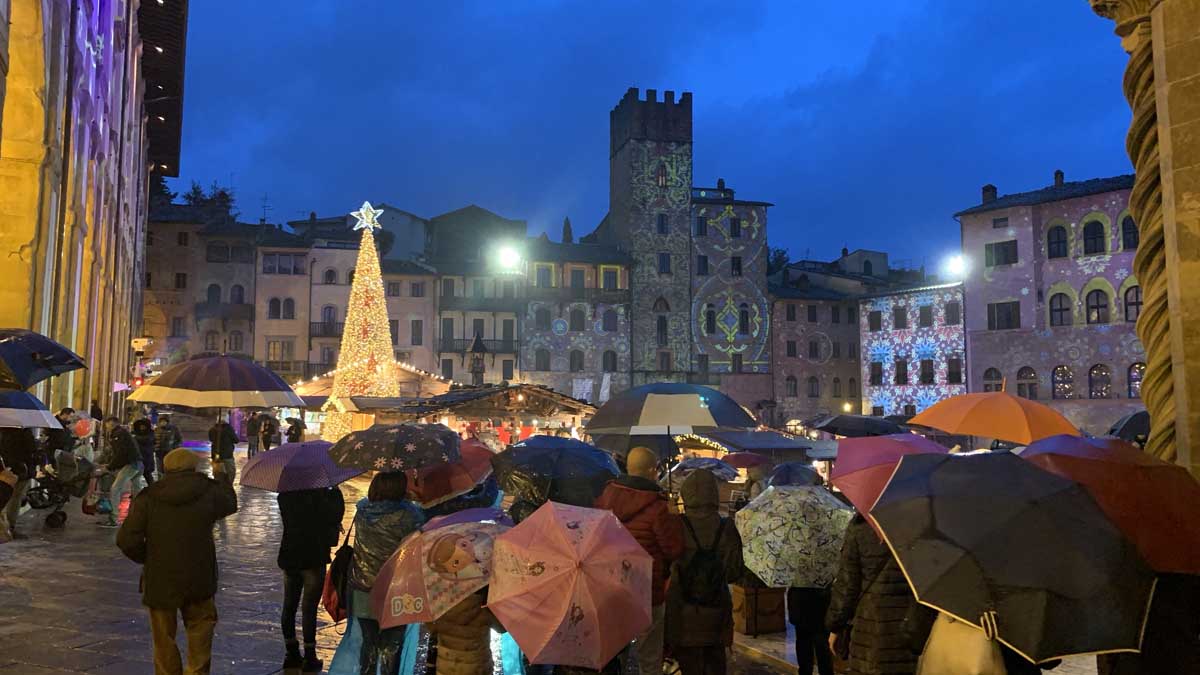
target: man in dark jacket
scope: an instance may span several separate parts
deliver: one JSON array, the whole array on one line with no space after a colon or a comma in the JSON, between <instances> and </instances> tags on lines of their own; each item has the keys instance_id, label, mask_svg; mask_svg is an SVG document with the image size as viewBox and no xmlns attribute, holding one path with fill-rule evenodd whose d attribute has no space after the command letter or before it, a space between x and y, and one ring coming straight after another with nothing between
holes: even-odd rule
<instances>
[{"instance_id":1,"label":"man in dark jacket","mask_svg":"<svg viewBox=\"0 0 1200 675\"><path fill-rule=\"evenodd\" d=\"M75 442L75 437L71 430L71 422L75 412L73 408L67 407L60 410L55 416L62 428L58 429L49 429L46 433L46 452L48 460L54 461L58 452L67 453L73 453Z\"/></svg>"},{"instance_id":2,"label":"man in dark jacket","mask_svg":"<svg viewBox=\"0 0 1200 675\"><path fill-rule=\"evenodd\" d=\"M214 478L225 479L232 487L236 473L236 464L233 453L237 443L237 438L232 426L220 417L215 424L209 429L208 436L211 448L210 455Z\"/></svg>"},{"instance_id":3,"label":"man in dark jacket","mask_svg":"<svg viewBox=\"0 0 1200 675\"><path fill-rule=\"evenodd\" d=\"M667 498L656 481L658 459L654 452L644 447L636 447L630 450L626 460L628 473L609 482L595 504L595 508L611 510L653 559L652 612L653 621L646 633L638 637L633 647L634 655L642 673L659 673L662 669L664 631L664 606L666 586L666 572L669 565L683 554L684 544L680 518L669 511Z\"/></svg>"},{"instance_id":4,"label":"man in dark jacket","mask_svg":"<svg viewBox=\"0 0 1200 675\"><path fill-rule=\"evenodd\" d=\"M302 672L321 672L322 664L315 651L316 620L325 578L326 565L330 562L330 548L338 544L344 510L344 499L339 489L335 487L302 490L280 493L277 498L283 529L277 561L284 574L284 596L282 608L282 629L286 650L284 670L302 668ZM296 637L295 622L297 610L302 607L303 657Z\"/></svg>"},{"instance_id":5,"label":"man in dark jacket","mask_svg":"<svg viewBox=\"0 0 1200 675\"><path fill-rule=\"evenodd\" d=\"M252 458L256 455L259 448L261 425L261 417L257 411L252 411L246 420L245 424L246 438L248 447L247 452L248 458Z\"/></svg>"},{"instance_id":6,"label":"man in dark jacket","mask_svg":"<svg viewBox=\"0 0 1200 675\"><path fill-rule=\"evenodd\" d=\"M166 473L162 461L168 453L182 445L182 438L180 430L172 423L170 415L162 414L159 418L155 428L155 456L157 472L160 477Z\"/></svg>"},{"instance_id":7,"label":"man in dark jacket","mask_svg":"<svg viewBox=\"0 0 1200 675\"><path fill-rule=\"evenodd\" d=\"M0 504L3 508L0 520L4 520L3 526L7 527L12 539L25 538L17 533L16 522L20 512L21 503L35 474L38 461L36 441L31 430L23 428L0 428L0 459L2 464L16 475L16 481L11 494L5 504Z\"/></svg>"},{"instance_id":8,"label":"man in dark jacket","mask_svg":"<svg viewBox=\"0 0 1200 675\"><path fill-rule=\"evenodd\" d=\"M188 673L209 673L211 665L212 640L217 616L214 602L218 573L212 525L237 510L237 498L231 486L196 472L199 458L189 450L181 448L170 452L164 460L165 476L133 501L128 517L117 534L117 545L128 558L143 565L142 581L143 603L149 610L156 672L175 675L184 673L176 642L177 616L182 615L188 646Z\"/></svg>"},{"instance_id":9,"label":"man in dark jacket","mask_svg":"<svg viewBox=\"0 0 1200 675\"><path fill-rule=\"evenodd\" d=\"M687 476L679 489L684 506L684 553L672 566L666 601L666 641L679 664L682 675L723 675L726 671L726 649L732 647L733 633L732 601L727 584L738 582L743 570L742 543L734 522L719 515L719 492L716 477L708 470L697 470ZM712 551L720 562L724 573L723 583L719 583L712 598L689 598L687 574L696 570L692 563L700 550Z\"/></svg>"},{"instance_id":10,"label":"man in dark jacket","mask_svg":"<svg viewBox=\"0 0 1200 675\"><path fill-rule=\"evenodd\" d=\"M274 441L274 437L279 428L278 422L267 412L259 416L259 433L260 447L263 452L269 451Z\"/></svg>"},{"instance_id":11,"label":"man in dark jacket","mask_svg":"<svg viewBox=\"0 0 1200 675\"><path fill-rule=\"evenodd\" d=\"M139 448L131 433L114 416L104 419L105 441L108 455L106 466L107 470L114 475L109 494L111 509L106 518L100 525L107 527L117 527L118 523L117 518L122 496L126 488L130 489L131 502L146 485L142 476L141 455Z\"/></svg>"}]
</instances>

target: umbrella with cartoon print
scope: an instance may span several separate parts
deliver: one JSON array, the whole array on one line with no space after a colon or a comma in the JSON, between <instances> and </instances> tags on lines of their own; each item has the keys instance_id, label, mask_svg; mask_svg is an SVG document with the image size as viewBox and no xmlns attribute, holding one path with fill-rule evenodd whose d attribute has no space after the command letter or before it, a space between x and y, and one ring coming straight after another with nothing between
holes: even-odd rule
<instances>
[{"instance_id":1,"label":"umbrella with cartoon print","mask_svg":"<svg viewBox=\"0 0 1200 675\"><path fill-rule=\"evenodd\" d=\"M438 424L400 424L396 425L378 425L349 434L338 441L330 448L329 455L338 466L380 471L406 471L440 463L454 462L461 459L459 435L444 425Z\"/></svg>"}]
</instances>

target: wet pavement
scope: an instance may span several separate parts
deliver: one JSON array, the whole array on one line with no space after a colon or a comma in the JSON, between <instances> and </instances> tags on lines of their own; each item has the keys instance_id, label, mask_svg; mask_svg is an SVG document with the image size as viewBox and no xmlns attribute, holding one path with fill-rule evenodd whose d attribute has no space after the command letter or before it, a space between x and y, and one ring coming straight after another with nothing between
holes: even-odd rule
<instances>
[{"instance_id":1,"label":"wet pavement","mask_svg":"<svg viewBox=\"0 0 1200 675\"><path fill-rule=\"evenodd\" d=\"M147 614L141 604L138 586L140 566L126 559L114 545L116 530L96 526L101 518L81 514L79 499L65 507L69 516L65 528L56 530L43 527L44 511L26 511L17 525L28 538L0 545L0 675L56 675L86 673L98 675L149 675L154 672ZM214 528L219 565L218 620L214 641L213 673L217 675L263 675L282 672L283 646L278 623L283 581L275 562L280 533L275 494L238 486L239 511ZM332 626L322 609L318 635L318 652L328 666L343 626ZM343 486L347 507L347 525L353 514L353 504L365 494L366 482L359 479ZM751 662L739 655L730 672L763 675L781 671ZM185 639L181 628L179 640L182 645Z\"/></svg>"}]
</instances>

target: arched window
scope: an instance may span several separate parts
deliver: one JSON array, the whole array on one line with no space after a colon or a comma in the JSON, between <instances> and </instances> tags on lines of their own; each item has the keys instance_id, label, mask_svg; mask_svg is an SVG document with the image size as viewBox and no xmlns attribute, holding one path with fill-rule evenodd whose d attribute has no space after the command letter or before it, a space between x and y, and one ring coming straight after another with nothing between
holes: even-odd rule
<instances>
[{"instance_id":1,"label":"arched window","mask_svg":"<svg viewBox=\"0 0 1200 675\"><path fill-rule=\"evenodd\" d=\"M612 350L606 350L602 356L602 367L604 372L610 372L608 373L616 372L617 368L617 353Z\"/></svg>"},{"instance_id":2,"label":"arched window","mask_svg":"<svg viewBox=\"0 0 1200 675\"><path fill-rule=\"evenodd\" d=\"M711 304L706 306L704 317L704 333L707 335L712 335L716 333L716 312L714 307Z\"/></svg>"},{"instance_id":3,"label":"arched window","mask_svg":"<svg viewBox=\"0 0 1200 675\"><path fill-rule=\"evenodd\" d=\"M281 301L277 298L271 298L268 303L268 310L267 319L279 319L281 316Z\"/></svg>"},{"instance_id":4,"label":"arched window","mask_svg":"<svg viewBox=\"0 0 1200 675\"><path fill-rule=\"evenodd\" d=\"M740 335L748 335L750 332L750 314L748 304L743 303L739 306L738 319L738 331Z\"/></svg>"},{"instance_id":5,"label":"arched window","mask_svg":"<svg viewBox=\"0 0 1200 675\"><path fill-rule=\"evenodd\" d=\"M1107 295L1103 290L1097 289L1088 292L1086 298L1087 324L1100 324L1109 323L1109 299Z\"/></svg>"},{"instance_id":6,"label":"arched window","mask_svg":"<svg viewBox=\"0 0 1200 675\"><path fill-rule=\"evenodd\" d=\"M667 170L664 163L659 163L656 170L656 183L659 188L666 188L668 184L668 177Z\"/></svg>"},{"instance_id":7,"label":"arched window","mask_svg":"<svg viewBox=\"0 0 1200 675\"><path fill-rule=\"evenodd\" d=\"M347 274L347 284L352 285L354 281L355 275L355 269L350 269Z\"/></svg>"},{"instance_id":8,"label":"arched window","mask_svg":"<svg viewBox=\"0 0 1200 675\"><path fill-rule=\"evenodd\" d=\"M832 381L832 396L835 398L839 398L842 396L841 387L841 382L840 378L835 377Z\"/></svg>"},{"instance_id":9,"label":"arched window","mask_svg":"<svg viewBox=\"0 0 1200 675\"><path fill-rule=\"evenodd\" d=\"M230 290L230 304L244 304L245 300L244 286L235 283Z\"/></svg>"},{"instance_id":10,"label":"arched window","mask_svg":"<svg viewBox=\"0 0 1200 675\"><path fill-rule=\"evenodd\" d=\"M997 392L1002 390L1003 386L1003 377L1000 371L993 367L989 367L984 371L983 378L983 388L984 392Z\"/></svg>"},{"instance_id":11,"label":"arched window","mask_svg":"<svg viewBox=\"0 0 1200 675\"><path fill-rule=\"evenodd\" d=\"M536 330L546 331L551 329L551 314L549 310L545 308L537 308L534 314Z\"/></svg>"},{"instance_id":12,"label":"arched window","mask_svg":"<svg viewBox=\"0 0 1200 675\"><path fill-rule=\"evenodd\" d=\"M580 350L571 350L569 354L569 368L571 372L581 372L584 368L584 353Z\"/></svg>"},{"instance_id":13,"label":"arched window","mask_svg":"<svg viewBox=\"0 0 1200 675\"><path fill-rule=\"evenodd\" d=\"M787 397L794 398L798 396L798 381L794 376L788 375L785 380L785 394Z\"/></svg>"},{"instance_id":14,"label":"arched window","mask_svg":"<svg viewBox=\"0 0 1200 675\"><path fill-rule=\"evenodd\" d=\"M205 333L204 346L205 351L218 351L219 347L219 334L215 331L209 331Z\"/></svg>"},{"instance_id":15,"label":"arched window","mask_svg":"<svg viewBox=\"0 0 1200 675\"><path fill-rule=\"evenodd\" d=\"M1140 362L1136 362L1131 365L1128 370L1128 397L1132 399L1135 398L1140 398L1141 388L1142 382L1147 364Z\"/></svg>"},{"instance_id":16,"label":"arched window","mask_svg":"<svg viewBox=\"0 0 1200 675\"><path fill-rule=\"evenodd\" d=\"M668 343L668 318L664 315L659 315L656 320L656 344L660 347L665 347Z\"/></svg>"},{"instance_id":17,"label":"arched window","mask_svg":"<svg viewBox=\"0 0 1200 675\"><path fill-rule=\"evenodd\" d=\"M548 350L543 348L535 349L535 361L534 370L541 371L550 371L550 354Z\"/></svg>"},{"instance_id":18,"label":"arched window","mask_svg":"<svg viewBox=\"0 0 1200 675\"><path fill-rule=\"evenodd\" d=\"M210 242L206 248L206 258L208 262L229 262L230 258L230 250L228 245L222 242Z\"/></svg>"},{"instance_id":19,"label":"arched window","mask_svg":"<svg viewBox=\"0 0 1200 675\"><path fill-rule=\"evenodd\" d=\"M323 271L322 282L325 284L330 285L337 284L337 270L330 268Z\"/></svg>"},{"instance_id":20,"label":"arched window","mask_svg":"<svg viewBox=\"0 0 1200 675\"><path fill-rule=\"evenodd\" d=\"M1139 231L1132 217L1127 215L1123 220L1121 225L1122 241L1122 249L1128 251L1136 250L1139 245Z\"/></svg>"},{"instance_id":21,"label":"arched window","mask_svg":"<svg viewBox=\"0 0 1200 675\"><path fill-rule=\"evenodd\" d=\"M602 316L602 327L605 332L616 332L618 329L618 316L616 310L606 310Z\"/></svg>"},{"instance_id":22,"label":"arched window","mask_svg":"<svg viewBox=\"0 0 1200 675\"><path fill-rule=\"evenodd\" d=\"M281 319L295 319L295 301L291 298L285 298L282 303L282 308Z\"/></svg>"},{"instance_id":23,"label":"arched window","mask_svg":"<svg viewBox=\"0 0 1200 675\"><path fill-rule=\"evenodd\" d=\"M1142 292L1139 285L1128 287L1124 295L1124 314L1126 322L1136 322L1139 318L1142 305Z\"/></svg>"},{"instance_id":24,"label":"arched window","mask_svg":"<svg viewBox=\"0 0 1200 675\"><path fill-rule=\"evenodd\" d=\"M1058 225L1050 228L1047 233L1047 257L1050 259L1065 258L1069 255L1067 230L1064 226Z\"/></svg>"},{"instance_id":25,"label":"arched window","mask_svg":"<svg viewBox=\"0 0 1200 675\"><path fill-rule=\"evenodd\" d=\"M1112 394L1111 381L1111 370L1107 365L1101 364L1095 364L1089 370L1088 376L1089 384L1089 398L1094 399L1104 399L1111 398Z\"/></svg>"},{"instance_id":26,"label":"arched window","mask_svg":"<svg viewBox=\"0 0 1200 675\"><path fill-rule=\"evenodd\" d=\"M1038 400L1038 377L1036 371L1032 368L1027 366L1019 369L1017 375L1017 395L1031 400Z\"/></svg>"},{"instance_id":27,"label":"arched window","mask_svg":"<svg viewBox=\"0 0 1200 675\"><path fill-rule=\"evenodd\" d=\"M244 341L243 332L234 330L229 333L228 342L228 352L237 353L243 352L244 348Z\"/></svg>"},{"instance_id":28,"label":"arched window","mask_svg":"<svg viewBox=\"0 0 1200 675\"><path fill-rule=\"evenodd\" d=\"M653 311L657 313L661 313L670 312L669 303L662 297L658 297L653 306Z\"/></svg>"},{"instance_id":29,"label":"arched window","mask_svg":"<svg viewBox=\"0 0 1200 675\"><path fill-rule=\"evenodd\" d=\"M1056 399L1067 400L1076 398L1075 394L1073 378L1073 372L1069 366L1061 365L1054 368L1052 372L1052 398Z\"/></svg>"},{"instance_id":30,"label":"arched window","mask_svg":"<svg viewBox=\"0 0 1200 675\"><path fill-rule=\"evenodd\" d=\"M1102 254L1107 252L1105 237L1105 229L1102 223L1098 221L1090 221L1084 225L1083 229L1084 249L1084 254Z\"/></svg>"},{"instance_id":31,"label":"arched window","mask_svg":"<svg viewBox=\"0 0 1200 675\"><path fill-rule=\"evenodd\" d=\"M337 308L332 305L325 305L321 311L321 319L323 323L328 325L336 322L337 316Z\"/></svg>"},{"instance_id":32,"label":"arched window","mask_svg":"<svg viewBox=\"0 0 1200 675\"><path fill-rule=\"evenodd\" d=\"M575 308L569 311L569 330L577 332L585 331L585 314L583 310L578 308Z\"/></svg>"},{"instance_id":33,"label":"arched window","mask_svg":"<svg viewBox=\"0 0 1200 675\"><path fill-rule=\"evenodd\" d=\"M1073 324L1072 310L1070 297L1065 293L1057 293L1050 297L1050 326L1068 326Z\"/></svg>"},{"instance_id":34,"label":"arched window","mask_svg":"<svg viewBox=\"0 0 1200 675\"><path fill-rule=\"evenodd\" d=\"M873 274L873 266L870 260L864 260L862 266L862 273L869 276Z\"/></svg>"},{"instance_id":35,"label":"arched window","mask_svg":"<svg viewBox=\"0 0 1200 675\"><path fill-rule=\"evenodd\" d=\"M807 381L808 397L815 398L820 396L820 386L818 378L815 376L810 376Z\"/></svg>"},{"instance_id":36,"label":"arched window","mask_svg":"<svg viewBox=\"0 0 1200 675\"><path fill-rule=\"evenodd\" d=\"M207 289L207 295L206 299L208 304L217 304L221 302L221 289L220 285L215 283L209 285Z\"/></svg>"},{"instance_id":37,"label":"arched window","mask_svg":"<svg viewBox=\"0 0 1200 675\"><path fill-rule=\"evenodd\" d=\"M857 379L851 377L848 381L848 393L850 398L858 398L860 395Z\"/></svg>"}]
</instances>

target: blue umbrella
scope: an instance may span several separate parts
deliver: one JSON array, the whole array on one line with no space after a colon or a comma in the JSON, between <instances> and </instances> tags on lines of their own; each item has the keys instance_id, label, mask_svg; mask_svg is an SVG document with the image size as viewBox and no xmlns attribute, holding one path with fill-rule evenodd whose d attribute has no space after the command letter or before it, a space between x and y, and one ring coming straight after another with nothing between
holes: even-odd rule
<instances>
[{"instance_id":1,"label":"blue umbrella","mask_svg":"<svg viewBox=\"0 0 1200 675\"><path fill-rule=\"evenodd\" d=\"M534 508L549 500L572 505L590 507L603 490L607 482L619 475L619 469L610 455L603 450L571 438L544 436L532 436L491 458L494 474L505 494Z\"/></svg>"},{"instance_id":2,"label":"blue umbrella","mask_svg":"<svg viewBox=\"0 0 1200 675\"><path fill-rule=\"evenodd\" d=\"M288 443L259 454L249 460L242 471L241 484L280 493L310 489L332 487L364 472L364 469L339 467L329 456L330 443L325 441L310 441L298 443Z\"/></svg>"},{"instance_id":3,"label":"blue umbrella","mask_svg":"<svg viewBox=\"0 0 1200 675\"><path fill-rule=\"evenodd\" d=\"M41 428L62 429L61 425L40 400L28 392L15 390L0 391L0 427L33 428Z\"/></svg>"},{"instance_id":4,"label":"blue umbrella","mask_svg":"<svg viewBox=\"0 0 1200 675\"><path fill-rule=\"evenodd\" d=\"M0 389L26 389L50 377L85 367L83 359L61 344L38 333L25 329L8 328L0 330Z\"/></svg>"},{"instance_id":5,"label":"blue umbrella","mask_svg":"<svg viewBox=\"0 0 1200 675\"><path fill-rule=\"evenodd\" d=\"M726 482L735 480L739 475L737 469L718 459L707 457L691 457L681 461L672 468L669 473L672 481L678 481L695 470L707 470L712 472L718 480Z\"/></svg>"},{"instance_id":6,"label":"blue umbrella","mask_svg":"<svg viewBox=\"0 0 1200 675\"><path fill-rule=\"evenodd\" d=\"M768 479L768 486L812 486L821 485L823 481L817 471L807 462L792 461L777 465L771 473Z\"/></svg>"}]
</instances>

